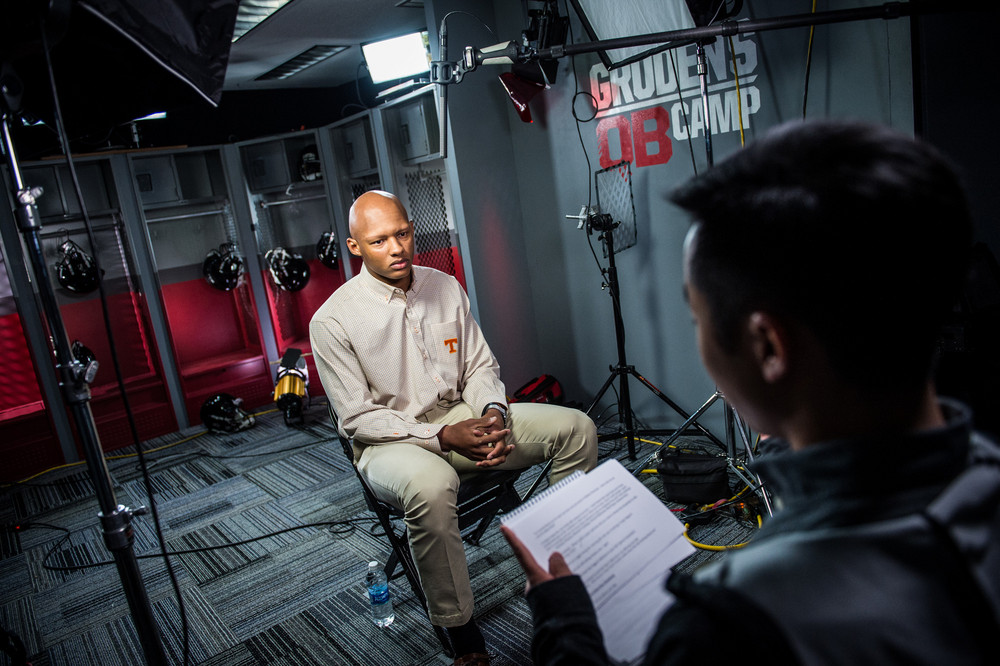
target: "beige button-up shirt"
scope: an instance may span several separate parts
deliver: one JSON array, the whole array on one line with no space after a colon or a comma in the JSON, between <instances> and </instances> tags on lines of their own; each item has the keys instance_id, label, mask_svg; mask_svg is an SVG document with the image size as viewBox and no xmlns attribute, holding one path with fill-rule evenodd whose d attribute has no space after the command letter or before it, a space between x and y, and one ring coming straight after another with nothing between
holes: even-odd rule
<instances>
[{"instance_id":1,"label":"beige button-up shirt","mask_svg":"<svg viewBox=\"0 0 1000 666\"><path fill-rule=\"evenodd\" d=\"M361 445L406 441L441 454L437 435L443 426L424 422L423 415L435 408L448 408L464 400L479 415L490 402L506 403L505 389L499 377L499 366L470 310L469 298L454 277L430 268L414 266L411 288L406 292L375 279L364 266L358 274L335 291L313 316L310 325L311 347L322 384L337 413L342 431Z\"/></svg>"}]
</instances>

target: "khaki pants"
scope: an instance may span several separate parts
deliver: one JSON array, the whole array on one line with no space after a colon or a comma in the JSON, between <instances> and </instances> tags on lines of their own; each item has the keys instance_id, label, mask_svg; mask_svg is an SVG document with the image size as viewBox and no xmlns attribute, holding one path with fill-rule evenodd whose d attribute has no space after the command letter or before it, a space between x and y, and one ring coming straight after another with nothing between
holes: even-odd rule
<instances>
[{"instance_id":1,"label":"khaki pants","mask_svg":"<svg viewBox=\"0 0 1000 666\"><path fill-rule=\"evenodd\" d=\"M457 504L459 476L483 471L470 460L452 452L442 457L416 445L401 443L365 446L358 464L379 499L403 509L412 552L429 608L430 620L437 626L454 627L467 623L473 614L473 598L464 547L458 527ZM510 409L508 442L516 446L503 465L486 469L521 469L553 459L549 483L555 483L575 470L590 471L597 463L597 433L593 421L581 411L558 406L533 403L514 403ZM427 422L450 424L477 417L466 403L460 403L449 410L425 414Z\"/></svg>"}]
</instances>

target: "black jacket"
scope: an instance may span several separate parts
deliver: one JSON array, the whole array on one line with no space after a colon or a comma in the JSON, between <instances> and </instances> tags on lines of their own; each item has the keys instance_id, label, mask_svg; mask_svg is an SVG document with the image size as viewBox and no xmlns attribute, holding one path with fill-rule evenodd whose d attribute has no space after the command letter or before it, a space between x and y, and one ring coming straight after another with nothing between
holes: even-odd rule
<instances>
[{"instance_id":1,"label":"black jacket","mask_svg":"<svg viewBox=\"0 0 1000 666\"><path fill-rule=\"evenodd\" d=\"M942 401L950 421L944 429L890 441L860 440L829 442L759 460L759 469L779 509L748 547L700 569L691 577L673 574L667 584L678 600L664 615L647 648L645 664L733 663L812 664L976 664L999 663L1000 607L1000 448L971 433L968 411L956 403ZM536 586L527 596L536 622L532 651L535 664L609 664L589 598L576 576Z\"/></svg>"}]
</instances>

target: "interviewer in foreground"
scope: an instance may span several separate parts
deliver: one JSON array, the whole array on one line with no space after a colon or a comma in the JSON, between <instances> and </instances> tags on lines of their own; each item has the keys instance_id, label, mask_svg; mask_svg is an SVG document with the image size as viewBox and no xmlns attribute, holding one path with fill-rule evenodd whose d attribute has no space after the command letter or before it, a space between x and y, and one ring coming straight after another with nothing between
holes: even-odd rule
<instances>
[{"instance_id":1,"label":"interviewer in foreground","mask_svg":"<svg viewBox=\"0 0 1000 666\"><path fill-rule=\"evenodd\" d=\"M665 585L677 597L648 643L645 664L1000 664L1000 454L996 445L973 432L968 408L937 394L932 378L937 337L963 287L971 241L970 213L955 172L933 147L886 128L840 120L783 124L670 196L694 218L684 249L685 288L704 365L730 405L756 429L786 440L788 451L758 458L757 468L777 509L749 545L688 575L672 574ZM503 528L527 575L527 599L535 620L532 654L536 664L602 664L608 661L594 611L582 582L557 553L543 567Z\"/></svg>"}]
</instances>

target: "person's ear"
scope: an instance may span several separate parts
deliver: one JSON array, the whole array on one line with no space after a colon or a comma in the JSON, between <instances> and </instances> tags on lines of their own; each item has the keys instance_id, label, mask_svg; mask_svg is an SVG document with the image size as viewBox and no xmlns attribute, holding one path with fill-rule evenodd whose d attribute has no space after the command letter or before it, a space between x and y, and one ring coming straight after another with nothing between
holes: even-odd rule
<instances>
[{"instance_id":1,"label":"person's ear","mask_svg":"<svg viewBox=\"0 0 1000 666\"><path fill-rule=\"evenodd\" d=\"M356 240L350 237L346 238L346 244L350 253L356 256L361 256L360 248Z\"/></svg>"},{"instance_id":2,"label":"person's ear","mask_svg":"<svg viewBox=\"0 0 1000 666\"><path fill-rule=\"evenodd\" d=\"M788 332L784 325L776 318L767 312L755 311L748 318L747 323L752 353L760 373L761 378L768 383L775 383L787 375L789 367L789 353L790 349Z\"/></svg>"}]
</instances>

